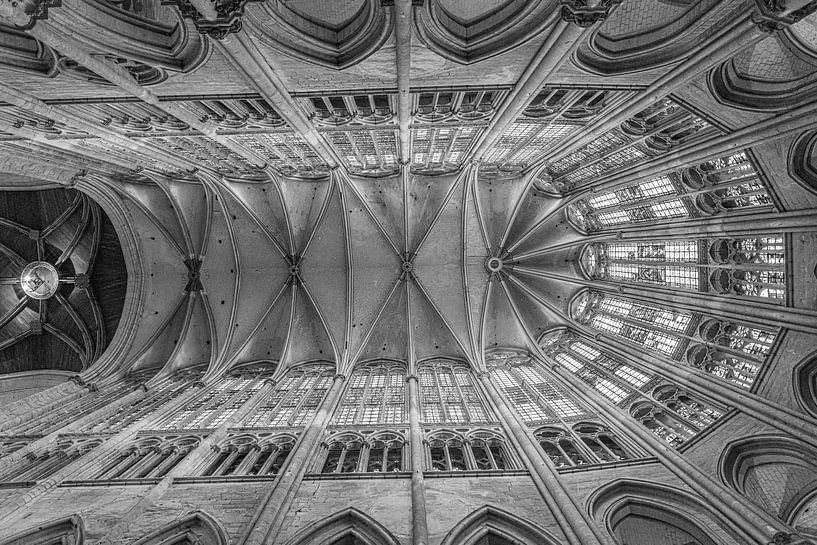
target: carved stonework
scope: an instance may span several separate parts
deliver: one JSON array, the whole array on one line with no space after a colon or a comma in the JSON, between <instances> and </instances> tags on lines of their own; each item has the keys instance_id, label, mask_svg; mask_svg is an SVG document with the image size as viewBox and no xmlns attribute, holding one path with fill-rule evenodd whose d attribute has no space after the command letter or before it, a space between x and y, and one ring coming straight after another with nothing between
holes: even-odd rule
<instances>
[{"instance_id":1,"label":"carved stonework","mask_svg":"<svg viewBox=\"0 0 817 545\"><path fill-rule=\"evenodd\" d=\"M561 0L561 17L565 22L573 23L582 28L588 28L601 21L606 19L613 5L619 4L622 0L600 0L594 5L588 5L591 0Z\"/></svg>"},{"instance_id":2,"label":"carved stonework","mask_svg":"<svg viewBox=\"0 0 817 545\"><path fill-rule=\"evenodd\" d=\"M16 18L15 11L22 9L23 13L28 17L28 21L24 24L16 24L15 26L21 30L30 30L36 24L37 20L43 19L47 19L49 9L61 6L61 0L0 0L0 14L10 18Z\"/></svg>"},{"instance_id":3,"label":"carved stonework","mask_svg":"<svg viewBox=\"0 0 817 545\"><path fill-rule=\"evenodd\" d=\"M756 8L752 14L752 20L762 31L770 33L786 29L791 25L799 21L817 10L817 1L810 2L802 7L785 15L786 0L755 0Z\"/></svg>"},{"instance_id":4,"label":"carved stonework","mask_svg":"<svg viewBox=\"0 0 817 545\"><path fill-rule=\"evenodd\" d=\"M249 2L259 0L211 0L218 17L212 20L207 19L187 0L163 0L163 5L174 5L178 7L183 17L193 21L200 33L205 34L215 39L222 39L232 33L240 32L242 28L242 23L241 19L244 14L245 5Z\"/></svg>"}]
</instances>

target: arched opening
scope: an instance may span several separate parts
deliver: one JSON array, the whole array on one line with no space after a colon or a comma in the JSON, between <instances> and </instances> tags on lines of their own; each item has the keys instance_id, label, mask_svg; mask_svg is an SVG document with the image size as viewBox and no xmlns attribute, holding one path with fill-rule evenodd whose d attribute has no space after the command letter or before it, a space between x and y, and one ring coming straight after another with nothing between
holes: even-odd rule
<instances>
[{"instance_id":1,"label":"arched opening","mask_svg":"<svg viewBox=\"0 0 817 545\"><path fill-rule=\"evenodd\" d=\"M615 537L621 545L654 545L658 543L665 545L718 545L702 529L689 519L675 512L640 501L628 501L613 513L610 519L610 526Z\"/></svg>"}]
</instances>

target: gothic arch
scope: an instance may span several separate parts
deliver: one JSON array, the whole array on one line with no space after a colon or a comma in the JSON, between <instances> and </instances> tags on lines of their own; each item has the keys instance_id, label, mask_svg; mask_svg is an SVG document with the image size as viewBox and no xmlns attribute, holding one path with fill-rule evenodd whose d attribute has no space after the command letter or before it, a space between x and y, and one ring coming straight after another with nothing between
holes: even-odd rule
<instances>
[{"instance_id":1,"label":"gothic arch","mask_svg":"<svg viewBox=\"0 0 817 545\"><path fill-rule=\"evenodd\" d=\"M53 78L57 73L57 67L58 55L50 48L38 40L30 36L25 32L16 28L0 23L0 67L9 69Z\"/></svg>"},{"instance_id":2,"label":"gothic arch","mask_svg":"<svg viewBox=\"0 0 817 545\"><path fill-rule=\"evenodd\" d=\"M708 31L735 16L728 6L724 6L713 0L706 0L699 2L678 2L647 0L636 0L623 3L615 8L599 28L593 31L589 39L577 50L576 59L579 65L585 69L598 74L615 74L630 73L655 68L680 60L706 39ZM649 11L652 23L644 26L644 15Z\"/></svg>"},{"instance_id":3,"label":"gothic arch","mask_svg":"<svg viewBox=\"0 0 817 545\"><path fill-rule=\"evenodd\" d=\"M776 436L762 436L731 443L725 449L720 460L721 479L728 485L770 514L789 524L794 525L805 509L812 503L817 492L817 454L814 450L791 438ZM817 532L817 525L810 531Z\"/></svg>"},{"instance_id":4,"label":"gothic arch","mask_svg":"<svg viewBox=\"0 0 817 545\"><path fill-rule=\"evenodd\" d=\"M724 524L699 498L687 492L665 485L636 480L619 479L605 485L593 492L588 501L587 508L590 515L598 521L603 521L609 534L620 543L631 545L651 545L655 541L634 541L633 537L639 535L653 535L657 532L665 532L667 536L679 538L678 543L687 543L684 539L703 545L721 545L725 542L712 531L714 527L719 527L728 532L732 532L728 524Z\"/></svg>"},{"instance_id":5,"label":"gothic arch","mask_svg":"<svg viewBox=\"0 0 817 545\"><path fill-rule=\"evenodd\" d=\"M247 18L260 37L271 46L297 59L334 69L343 69L357 64L379 49L392 33L393 21L392 10L386 7L378 0L356 0L348 2L352 15L348 16L343 10L330 8L328 3L318 0L300 0L296 2L286 2L282 0L272 0L259 5L249 12Z\"/></svg>"},{"instance_id":6,"label":"gothic arch","mask_svg":"<svg viewBox=\"0 0 817 545\"><path fill-rule=\"evenodd\" d=\"M80 516L75 513L66 517L60 518L41 524L36 527L13 535L3 540L3 545L51 545L55 543L62 545L84 545L84 525Z\"/></svg>"},{"instance_id":7,"label":"gothic arch","mask_svg":"<svg viewBox=\"0 0 817 545\"><path fill-rule=\"evenodd\" d=\"M793 376L794 380L794 391L799 404L808 412L817 418L817 352L811 354L796 366Z\"/></svg>"},{"instance_id":8,"label":"gothic arch","mask_svg":"<svg viewBox=\"0 0 817 545\"><path fill-rule=\"evenodd\" d=\"M337 543L342 543L341 539L352 536L362 545L400 545L399 541L382 525L370 516L354 508L347 508L308 526L288 540L284 545L333 545Z\"/></svg>"},{"instance_id":9,"label":"gothic arch","mask_svg":"<svg viewBox=\"0 0 817 545\"><path fill-rule=\"evenodd\" d=\"M811 130L802 134L795 140L790 149L788 160L788 164L789 174L802 186L813 193L817 193L817 130Z\"/></svg>"},{"instance_id":10,"label":"gothic arch","mask_svg":"<svg viewBox=\"0 0 817 545\"><path fill-rule=\"evenodd\" d=\"M711 92L720 102L743 109L765 111L782 111L810 100L817 88L817 54L807 43L803 43L791 30L776 33L752 47L746 49L711 71L708 79Z\"/></svg>"},{"instance_id":11,"label":"gothic arch","mask_svg":"<svg viewBox=\"0 0 817 545\"><path fill-rule=\"evenodd\" d=\"M470 64L504 52L542 33L548 25L552 24L557 8L552 6L553 2L529 2L525 0L506 0L481 9L468 3L441 1L427 2L415 9L415 29L421 42L438 54L460 64Z\"/></svg>"},{"instance_id":12,"label":"gothic arch","mask_svg":"<svg viewBox=\"0 0 817 545\"><path fill-rule=\"evenodd\" d=\"M132 543L131 545L182 545L196 543L202 545L228 545L229 541L226 531L218 521L202 510L192 512L180 519Z\"/></svg>"},{"instance_id":13,"label":"gothic arch","mask_svg":"<svg viewBox=\"0 0 817 545\"><path fill-rule=\"evenodd\" d=\"M558 540L549 533L536 525L522 518L493 506L485 505L470 514L452 528L443 540L441 545L481 545L486 537L502 539L501 543L511 545L560 545Z\"/></svg>"}]
</instances>

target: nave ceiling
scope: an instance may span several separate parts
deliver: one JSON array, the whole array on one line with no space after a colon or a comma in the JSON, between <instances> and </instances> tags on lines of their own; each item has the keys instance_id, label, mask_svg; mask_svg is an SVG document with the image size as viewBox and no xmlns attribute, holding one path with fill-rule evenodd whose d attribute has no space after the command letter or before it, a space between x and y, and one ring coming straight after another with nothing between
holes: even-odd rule
<instances>
[{"instance_id":1,"label":"nave ceiling","mask_svg":"<svg viewBox=\"0 0 817 545\"><path fill-rule=\"evenodd\" d=\"M747 150L770 194L763 211L812 210L817 200L808 187L814 160L805 150L805 182L785 173L787 166L772 141L786 144L817 123L803 102L813 88L817 64L813 14L791 29L768 35L751 21L750 1L602 1L596 12L576 11L553 2L489 1L349 2L240 2L240 9L201 13L197 2L118 2L66 0L35 17L0 1L0 184L6 188L74 187L98 201L118 230L128 269L128 291L118 335L86 376L92 378L141 369L178 370L205 364L211 377L248 363L271 362L283 369L304 361L328 360L345 373L358 361L384 357L413 362L434 356L460 358L483 370L485 351L501 347L537 351L539 336L558 325L575 325L568 305L579 290L595 283L581 269L582 248L589 241L666 237L655 217L646 227L587 229L568 206L595 192L615 189L650 175L674 175L737 150ZM795 112L784 119L765 96L781 88ZM693 205L688 217L703 222L712 209ZM793 251L807 271L808 240ZM803 275L800 285L810 294L815 280ZM582 17L605 19L588 27ZM814 311L811 298L796 304Z\"/></svg>"}]
</instances>

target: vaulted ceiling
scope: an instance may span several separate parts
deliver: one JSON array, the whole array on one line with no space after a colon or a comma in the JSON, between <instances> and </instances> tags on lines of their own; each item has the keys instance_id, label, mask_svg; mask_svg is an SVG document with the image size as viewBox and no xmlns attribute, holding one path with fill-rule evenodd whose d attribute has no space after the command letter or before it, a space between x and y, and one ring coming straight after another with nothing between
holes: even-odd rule
<instances>
[{"instance_id":1,"label":"vaulted ceiling","mask_svg":"<svg viewBox=\"0 0 817 545\"><path fill-rule=\"evenodd\" d=\"M653 175L676 172L738 149L751 149L761 167L782 175L764 179L776 192L775 211L811 210L817 203L808 183L788 176L781 152L762 148L768 142L787 142L817 123L803 103L817 84L817 44L813 16L772 35L768 29L802 19L804 2L791 2L785 13L757 13L749 0L555 2L434 0L241 2L64 0L58 4L34 0L40 11L0 0L0 187L8 189L56 184L76 187L84 211L100 204L119 233L124 259L105 258L110 268L99 289L119 293L123 325L109 344L117 312L103 313L106 335L83 349L95 375L140 369L175 370L206 364L211 375L260 360L284 368L303 361L329 360L345 373L356 361L384 357L412 362L436 355L461 358L482 368L485 351L495 347L534 348L541 332L568 321L570 297L591 283L578 266L584 242L616 236L616 232L588 233L565 211L581 197ZM8 285L8 304L21 307L7 322L4 340L21 335L38 311ZM42 230L54 212L41 207L13 221ZM8 370L36 367L20 351L4 350ZM785 94L786 116L768 94ZM37 366L63 357L44 352ZM805 178L814 161L804 150ZM120 291L127 267L128 297ZM63 368L82 369L73 359Z\"/></svg>"}]
</instances>

